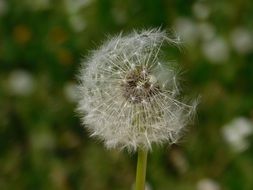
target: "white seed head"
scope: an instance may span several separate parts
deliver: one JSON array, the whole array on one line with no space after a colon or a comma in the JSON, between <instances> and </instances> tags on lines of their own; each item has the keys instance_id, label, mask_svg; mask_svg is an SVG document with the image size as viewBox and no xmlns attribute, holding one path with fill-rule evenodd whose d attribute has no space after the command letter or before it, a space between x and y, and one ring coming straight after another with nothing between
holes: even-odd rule
<instances>
[{"instance_id":1,"label":"white seed head","mask_svg":"<svg viewBox=\"0 0 253 190\"><path fill-rule=\"evenodd\" d=\"M90 131L91 136L95 136L102 140L107 148L118 148L122 149L126 148L130 151L136 151L137 148L151 149L152 143L160 144L165 142L174 143L180 138L183 130L194 112L195 106L186 104L177 99L178 89L176 78L176 71L170 62L165 62L159 59L160 49L164 42L177 44L177 41L167 37L166 33L157 29L153 29L140 32L133 32L126 36L117 36L108 41L90 56L87 60L82 63L82 68L79 76L80 82L79 88L80 98L78 107L78 111L81 115L84 126Z\"/></svg>"}]
</instances>

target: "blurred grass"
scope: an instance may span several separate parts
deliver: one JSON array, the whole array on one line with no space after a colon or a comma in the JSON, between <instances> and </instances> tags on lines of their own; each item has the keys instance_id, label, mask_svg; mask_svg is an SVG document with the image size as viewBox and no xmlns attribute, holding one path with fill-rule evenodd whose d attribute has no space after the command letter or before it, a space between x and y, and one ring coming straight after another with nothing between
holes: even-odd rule
<instances>
[{"instance_id":1,"label":"blurred grass","mask_svg":"<svg viewBox=\"0 0 253 190\"><path fill-rule=\"evenodd\" d=\"M224 139L221 132L222 127L233 119L242 116L248 118L252 123L253 115L253 58L252 49L242 52L234 47L231 38L231 32L238 27L246 29L252 37L253 1L181 1L150 0L146 1L86 0L79 1L61 0L27 0L23 1L13 0L0 0L0 189L63 189L118 190L131 189L134 181L136 156L121 152L105 150L102 144L88 137L88 133L81 126L77 115L74 110L76 105L71 88L74 84L80 60L110 35L142 28L161 27L169 31L177 31L177 22L179 18L183 18L193 26L183 25L183 32L190 32L190 43L185 43L182 51L171 49L166 49L166 56L170 59L179 61L181 69L186 71L183 75L186 91L193 95L200 94L201 100L195 126L191 128L183 141L180 145L171 147L155 147L153 151L149 156L148 175L147 179L153 190L161 190L171 189L178 190L190 190L197 189L198 182L202 179L209 178L217 182L221 189L228 190L253 190L253 157L252 134L247 140L250 146L242 152L234 152ZM197 33L196 40L193 36L196 29L202 22L211 26L215 29L213 38L218 37L223 39L228 50L228 58L221 56L220 61L216 62L205 54L203 48L205 44L211 43L200 38L203 33ZM205 18L199 14L204 8L197 9L199 4L206 6L209 13ZM17 71L22 71L21 77L13 77ZM19 86L26 87L23 91L17 90ZM17 87L14 80L20 81Z\"/></svg>"}]
</instances>

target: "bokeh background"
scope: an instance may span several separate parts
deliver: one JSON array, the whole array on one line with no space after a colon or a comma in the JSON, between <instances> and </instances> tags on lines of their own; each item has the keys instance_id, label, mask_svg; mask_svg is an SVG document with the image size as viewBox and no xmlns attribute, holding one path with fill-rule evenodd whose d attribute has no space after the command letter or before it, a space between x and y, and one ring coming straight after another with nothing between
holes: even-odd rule
<instances>
[{"instance_id":1,"label":"bokeh background","mask_svg":"<svg viewBox=\"0 0 253 190\"><path fill-rule=\"evenodd\" d=\"M80 190L128 190L132 188L135 177L136 154L106 150L101 143L89 138L86 130L81 126L75 110L76 102L75 84L80 61L92 50L98 47L108 36L137 29L160 27L180 36L184 44L179 50L174 48L164 50L167 57L178 62L183 71L183 86L186 93L193 97L201 96L198 112L195 122L179 145L156 147L149 156L147 176L148 190L253 190L253 184L253 40L253 1L199 0L175 1L161 0L15 0L0 0L0 190L7 190Z\"/></svg>"}]
</instances>

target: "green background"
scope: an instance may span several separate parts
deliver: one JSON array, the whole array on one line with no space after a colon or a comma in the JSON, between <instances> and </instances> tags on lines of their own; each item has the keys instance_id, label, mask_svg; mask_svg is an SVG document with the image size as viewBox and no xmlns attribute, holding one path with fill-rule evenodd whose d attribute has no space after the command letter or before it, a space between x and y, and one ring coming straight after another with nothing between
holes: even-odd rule
<instances>
[{"instance_id":1,"label":"green background","mask_svg":"<svg viewBox=\"0 0 253 190\"><path fill-rule=\"evenodd\" d=\"M182 34L182 39L185 43L180 50L173 48L166 48L164 52L169 60L176 60L182 69L183 87L185 93L192 97L201 96L194 125L190 126L186 135L178 145L155 147L148 159L147 180L152 190L210 190L199 186L202 179L209 179L223 190L253 190L253 137L249 134L245 138L249 146L241 151L235 151L223 136L222 128L236 118L243 117L252 122L253 116L253 58L252 47L244 39L244 47L238 49L232 44L244 34L240 33L235 37L230 37L237 28L244 28L252 38L253 26L253 1L247 0L243 1L239 0L229 1L224 0L200 1L180 0L176 1L156 0L11 0L0 0L0 190L44 189L51 190L59 189L64 190L76 189L99 190L128 190L132 188L135 176L136 155L105 149L102 144L95 139L90 139L86 130L82 127L75 111L76 105L73 89L81 60L100 45L109 36L138 29L160 27L172 33ZM20 81L21 88L24 82L28 89L17 90L15 86ZM202 25L209 26L209 30L200 30Z\"/></svg>"}]
</instances>

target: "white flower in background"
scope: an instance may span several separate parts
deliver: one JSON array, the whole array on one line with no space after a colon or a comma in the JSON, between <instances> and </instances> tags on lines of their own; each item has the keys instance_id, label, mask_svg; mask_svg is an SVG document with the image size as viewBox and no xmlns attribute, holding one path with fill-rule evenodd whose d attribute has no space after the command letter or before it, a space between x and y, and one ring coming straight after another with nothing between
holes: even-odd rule
<instances>
[{"instance_id":1,"label":"white flower in background","mask_svg":"<svg viewBox=\"0 0 253 190\"><path fill-rule=\"evenodd\" d=\"M11 93L17 95L25 96L29 95L33 92L34 88L34 80L32 75L26 71L22 70L16 70L12 72L11 72L8 78L8 87Z\"/></svg>"},{"instance_id":2,"label":"white flower in background","mask_svg":"<svg viewBox=\"0 0 253 190\"><path fill-rule=\"evenodd\" d=\"M201 2L197 1L199 2L196 2L194 3L192 8L193 14L194 14L196 18L201 19L203 20L208 18L210 14L210 9L205 3Z\"/></svg>"},{"instance_id":3,"label":"white flower in background","mask_svg":"<svg viewBox=\"0 0 253 190\"><path fill-rule=\"evenodd\" d=\"M215 36L216 34L214 26L210 23L206 22L202 22L198 24L198 26L199 34L201 38L203 41L207 41L212 40Z\"/></svg>"},{"instance_id":4,"label":"white flower in background","mask_svg":"<svg viewBox=\"0 0 253 190\"><path fill-rule=\"evenodd\" d=\"M85 7L89 5L90 2L91 4L91 0L74 0L76 1L70 0L64 0L64 3L66 11L69 16L69 21L70 25L76 33L77 32L82 32L86 27L87 23L82 14L81 15L81 10Z\"/></svg>"},{"instance_id":5,"label":"white flower in background","mask_svg":"<svg viewBox=\"0 0 253 190\"><path fill-rule=\"evenodd\" d=\"M196 23L192 20L188 18L177 18L174 23L175 30L182 39L183 42L187 43L187 45L192 45L196 43L198 39L199 33Z\"/></svg>"},{"instance_id":6,"label":"white flower in background","mask_svg":"<svg viewBox=\"0 0 253 190\"><path fill-rule=\"evenodd\" d=\"M197 190L219 190L221 189L218 183L215 181L211 179L207 178L202 178L204 179L199 180L197 184Z\"/></svg>"},{"instance_id":7,"label":"white flower in background","mask_svg":"<svg viewBox=\"0 0 253 190\"><path fill-rule=\"evenodd\" d=\"M244 28L235 28L231 33L231 42L233 47L238 53L245 54L251 52L252 52L253 46L253 33L248 30Z\"/></svg>"},{"instance_id":8,"label":"white flower in background","mask_svg":"<svg viewBox=\"0 0 253 190\"><path fill-rule=\"evenodd\" d=\"M72 82L68 82L64 87L63 89L64 93L64 94L66 98L69 102L77 102L78 98L76 91L77 89L77 85Z\"/></svg>"},{"instance_id":9,"label":"white flower in background","mask_svg":"<svg viewBox=\"0 0 253 190\"><path fill-rule=\"evenodd\" d=\"M156 143L160 144L165 142L174 143L179 139L194 111L195 105L188 105L181 102L177 97L179 93L177 81L177 72L171 63L159 59L160 47L166 42L177 44L179 42L168 38L164 31L154 29L140 32L134 32L126 36L117 36L108 41L90 56L87 60L82 63L83 67L79 75L80 83L79 88L80 98L78 110L82 117L83 124L90 131L91 136L95 136L102 140L107 148L126 148L130 151L136 151L137 148L151 149L151 144Z\"/></svg>"},{"instance_id":10,"label":"white flower in background","mask_svg":"<svg viewBox=\"0 0 253 190\"><path fill-rule=\"evenodd\" d=\"M8 5L6 1L7 0L0 0L0 16L1 16L7 13L8 9Z\"/></svg>"},{"instance_id":11,"label":"white flower in background","mask_svg":"<svg viewBox=\"0 0 253 190\"><path fill-rule=\"evenodd\" d=\"M227 124L222 128L222 133L224 138L231 147L235 152L241 152L247 149L249 146L250 145L246 138L251 135L252 135L253 131L253 123L249 119L242 117L238 117L240 118L236 118Z\"/></svg>"},{"instance_id":12,"label":"white flower in background","mask_svg":"<svg viewBox=\"0 0 253 190\"><path fill-rule=\"evenodd\" d=\"M219 63L227 61L229 57L229 48L227 43L223 38L219 37L216 37L211 40L204 42L202 49L203 53L207 60L213 63Z\"/></svg>"}]
</instances>

